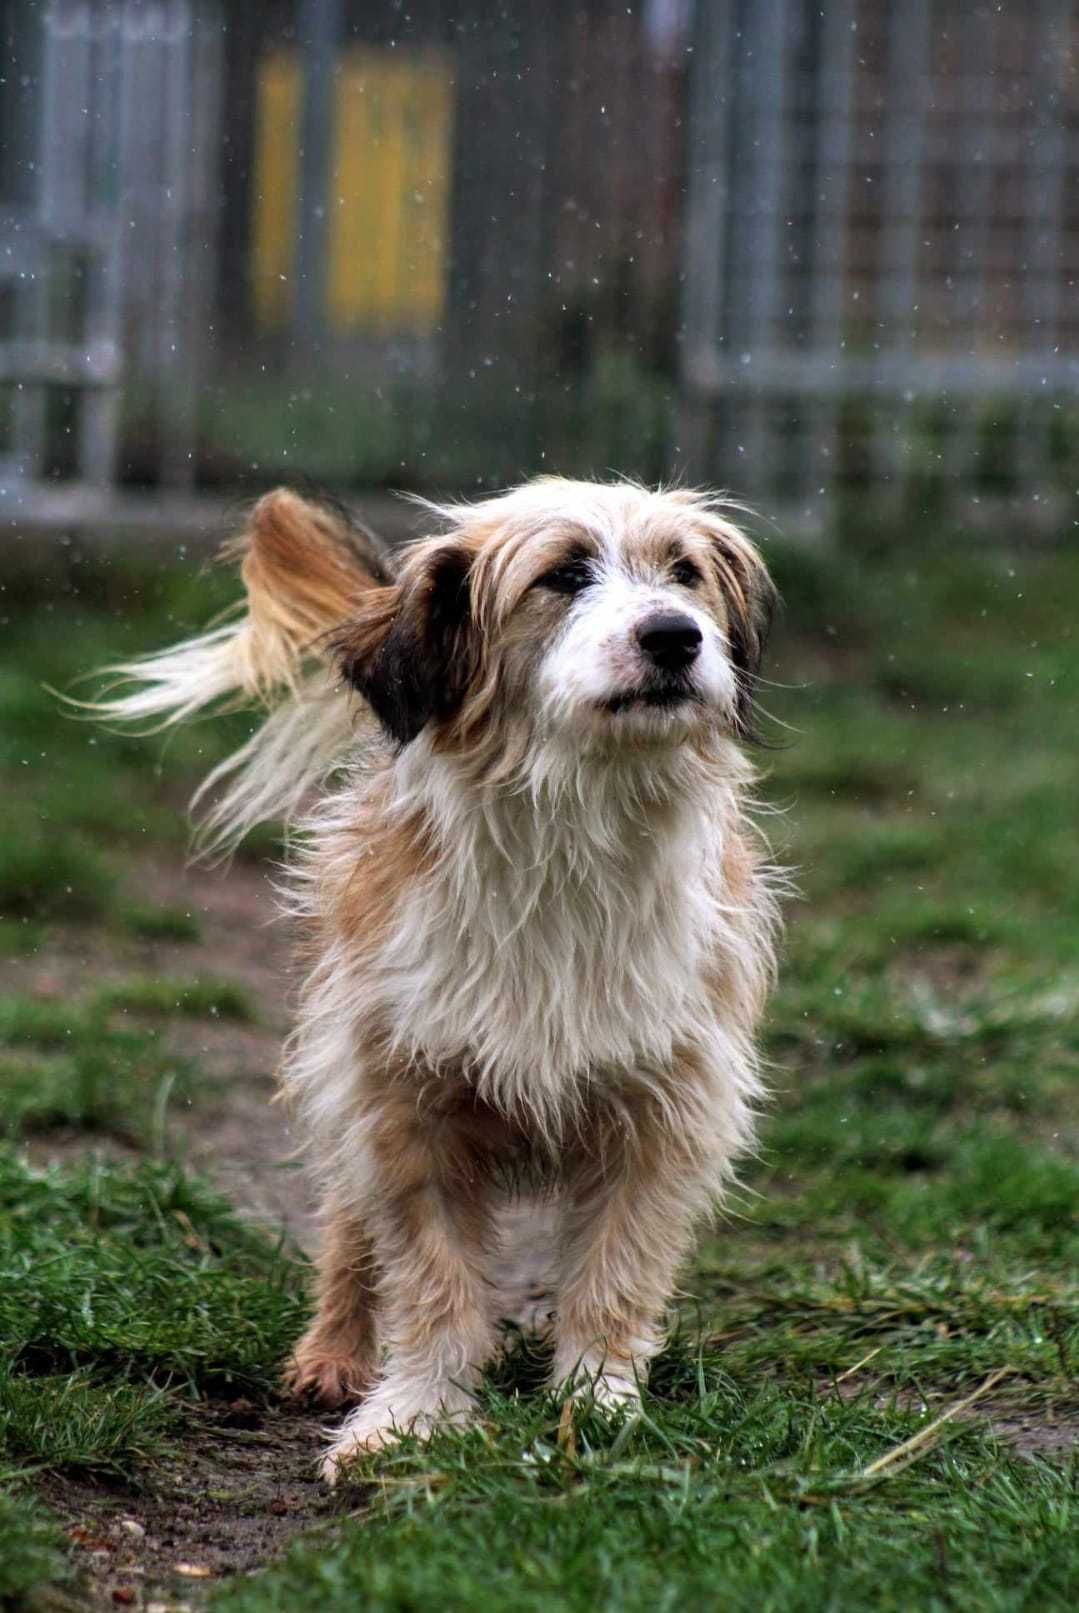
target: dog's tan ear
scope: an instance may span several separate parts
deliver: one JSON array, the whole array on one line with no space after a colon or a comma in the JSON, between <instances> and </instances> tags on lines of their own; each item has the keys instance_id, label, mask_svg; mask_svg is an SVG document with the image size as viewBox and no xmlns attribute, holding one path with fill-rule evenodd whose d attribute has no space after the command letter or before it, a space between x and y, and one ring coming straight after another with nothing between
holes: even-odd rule
<instances>
[{"instance_id":1,"label":"dog's tan ear","mask_svg":"<svg viewBox=\"0 0 1079 1613\"><path fill-rule=\"evenodd\" d=\"M243 680L248 692L265 695L281 684L294 685L302 660L309 654L319 655L319 638L347 620L368 591L391 580L389 561L379 542L349 519L348 515L328 502L305 498L284 487L258 499L242 532L225 546L221 558L241 561L241 574L246 589L249 627L244 643L247 659Z\"/></svg>"},{"instance_id":2,"label":"dog's tan ear","mask_svg":"<svg viewBox=\"0 0 1079 1613\"><path fill-rule=\"evenodd\" d=\"M470 553L459 542L441 539L416 549L403 568L400 583L374 591L335 641L344 677L366 698L389 737L402 747L410 743L429 723L450 718L459 707L476 666L469 582Z\"/></svg>"}]
</instances>

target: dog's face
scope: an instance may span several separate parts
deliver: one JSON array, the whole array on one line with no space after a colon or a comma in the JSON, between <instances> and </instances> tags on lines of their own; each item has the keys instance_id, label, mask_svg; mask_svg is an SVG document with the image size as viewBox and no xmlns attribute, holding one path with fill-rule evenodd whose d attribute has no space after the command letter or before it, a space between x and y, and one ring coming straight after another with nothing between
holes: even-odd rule
<instances>
[{"instance_id":1,"label":"dog's face","mask_svg":"<svg viewBox=\"0 0 1079 1613\"><path fill-rule=\"evenodd\" d=\"M369 608L340 636L339 647L347 678L366 696L393 740L405 745L430 726L439 748L518 750L538 737L584 748L676 746L705 731L750 735L752 695L774 594L754 547L705 497L680 491L654 493L624 484L608 486L544 479L456 514L446 536L424 541L407 554L397 584L376 591Z\"/></svg>"}]
</instances>

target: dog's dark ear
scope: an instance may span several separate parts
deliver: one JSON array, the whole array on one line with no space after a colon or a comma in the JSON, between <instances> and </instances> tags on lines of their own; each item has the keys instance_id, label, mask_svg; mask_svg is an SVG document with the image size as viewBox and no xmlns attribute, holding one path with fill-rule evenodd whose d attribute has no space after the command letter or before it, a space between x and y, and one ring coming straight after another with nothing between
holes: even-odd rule
<instances>
[{"instance_id":1,"label":"dog's dark ear","mask_svg":"<svg viewBox=\"0 0 1079 1613\"><path fill-rule=\"evenodd\" d=\"M735 724L738 736L750 742L760 742L754 719L754 699L764 651L774 616L778 595L767 568L753 544L736 528L724 521L718 522L712 536L713 554L726 606L729 650L737 681Z\"/></svg>"},{"instance_id":2,"label":"dog's dark ear","mask_svg":"<svg viewBox=\"0 0 1079 1613\"><path fill-rule=\"evenodd\" d=\"M337 637L336 649L345 678L366 698L389 737L402 746L409 744L430 723L451 717L462 701L474 669L474 648L469 582L470 554L459 544L446 541L406 564L399 584L373 592L361 612Z\"/></svg>"},{"instance_id":3,"label":"dog's dark ear","mask_svg":"<svg viewBox=\"0 0 1079 1613\"><path fill-rule=\"evenodd\" d=\"M728 632L731 658L738 684L736 719L739 735L746 740L759 742L761 737L756 727L753 709L757 684L764 652L776 609L777 593L769 575L761 564L748 580L748 585L742 600L728 602Z\"/></svg>"}]
</instances>

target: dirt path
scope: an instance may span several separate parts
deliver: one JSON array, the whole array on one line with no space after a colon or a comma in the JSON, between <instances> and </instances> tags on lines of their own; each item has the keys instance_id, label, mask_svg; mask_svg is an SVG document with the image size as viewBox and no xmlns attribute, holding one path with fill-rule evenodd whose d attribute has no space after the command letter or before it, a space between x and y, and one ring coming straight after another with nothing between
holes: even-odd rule
<instances>
[{"instance_id":1,"label":"dirt path","mask_svg":"<svg viewBox=\"0 0 1079 1613\"><path fill-rule=\"evenodd\" d=\"M195 1103L169 1110L170 1145L191 1167L208 1175L241 1210L310 1249L314 1238L313 1206L284 1106L275 1100L274 1074L288 1027L292 977L287 926L278 920L268 870L242 861L220 871L181 867L176 861L145 859L127 879L143 907L176 909L196 917L201 932L199 941L148 940L73 927L58 933L46 948L29 958L4 960L0 967L0 992L23 992L42 997L72 997L96 986L136 974L189 978L202 975L241 986L254 1006L252 1024L224 1020L180 1021L169 1033L178 1050L196 1063L207 1083ZM86 1133L52 1134L37 1141L31 1151L40 1161L65 1160L87 1149ZM107 1153L127 1151L109 1139L89 1139Z\"/></svg>"},{"instance_id":2,"label":"dirt path","mask_svg":"<svg viewBox=\"0 0 1079 1613\"><path fill-rule=\"evenodd\" d=\"M65 1525L81 1583L73 1601L55 1604L70 1609L132 1607L148 1613L176 1613L201 1606L209 1589L223 1577L252 1572L281 1553L295 1534L343 1512L356 1502L336 1498L318 1480L313 1455L319 1444L319 1420L237 1401L227 1405L211 1403L193 1412L194 1428L172 1460L141 1468L131 1488L70 1475L42 1480L39 1492Z\"/></svg>"},{"instance_id":3,"label":"dirt path","mask_svg":"<svg viewBox=\"0 0 1079 1613\"><path fill-rule=\"evenodd\" d=\"M239 1210L309 1249L313 1241L314 1209L283 1104L275 1102L274 1073L288 1026L291 977L287 928L276 919L268 871L244 862L219 872L182 868L176 862L146 859L129 875L128 886L144 908L176 908L197 918L201 934L198 942L150 941L98 930L66 929L36 956L0 963L0 992L24 992L44 998L72 997L109 981L144 975L186 978L202 975L241 986L254 1005L254 1022L178 1020L168 1034L207 1080L196 1102L169 1112L169 1142L187 1164L211 1177ZM200 1606L207 1588L224 1575L250 1572L283 1551L294 1534L341 1510L316 1477L323 1418L241 1401L197 1407L179 1458L141 1468L129 1487L72 1475L41 1481L41 1491L68 1531L83 1580L74 1601L56 1606L161 1610ZM135 1150L108 1137L74 1131L51 1133L32 1142L29 1152L42 1163L71 1160L91 1148L107 1155L135 1157Z\"/></svg>"}]
</instances>

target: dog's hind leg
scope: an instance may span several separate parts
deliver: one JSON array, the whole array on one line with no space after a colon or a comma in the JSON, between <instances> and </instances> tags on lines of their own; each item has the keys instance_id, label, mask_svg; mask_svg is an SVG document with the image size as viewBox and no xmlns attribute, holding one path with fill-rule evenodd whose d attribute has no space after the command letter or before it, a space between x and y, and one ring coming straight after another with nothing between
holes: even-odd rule
<instances>
[{"instance_id":1,"label":"dog's hind leg","mask_svg":"<svg viewBox=\"0 0 1079 1613\"><path fill-rule=\"evenodd\" d=\"M321 1247L317 1263L317 1315L294 1351L285 1371L285 1388L296 1397L310 1398L325 1406L336 1406L359 1399L369 1389L377 1371L376 1313L378 1298L373 1248L364 1225L353 1213L331 1205L324 1223Z\"/></svg>"}]
</instances>

